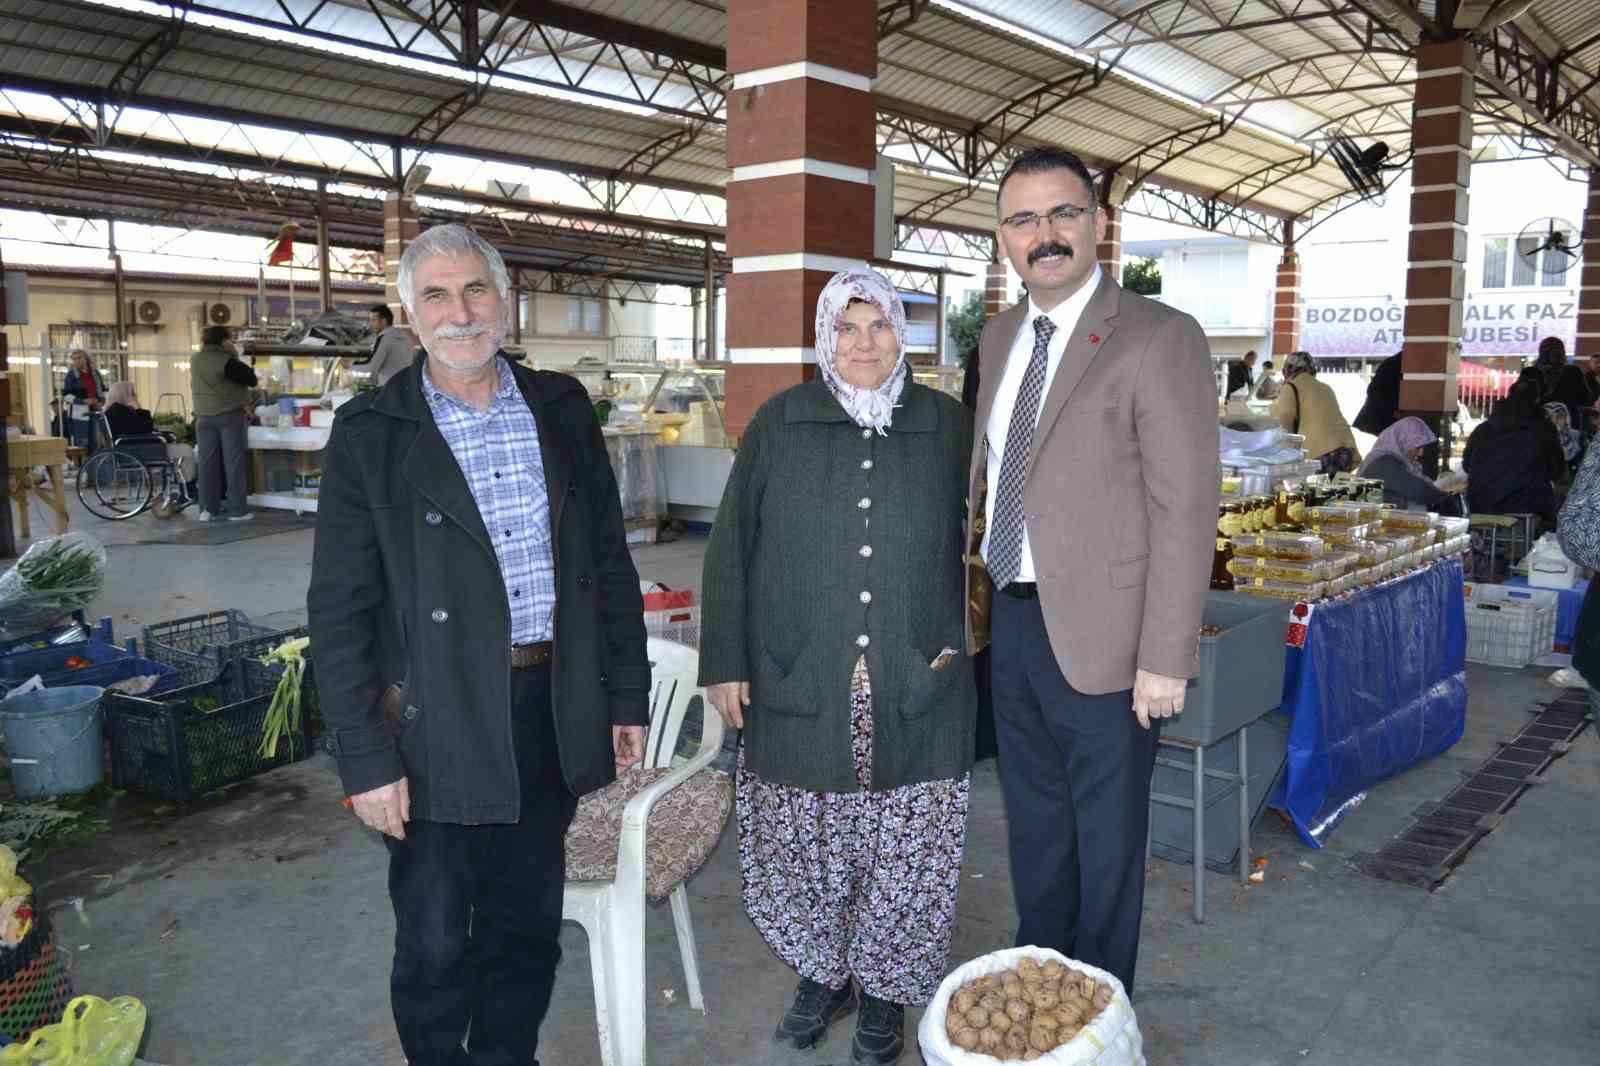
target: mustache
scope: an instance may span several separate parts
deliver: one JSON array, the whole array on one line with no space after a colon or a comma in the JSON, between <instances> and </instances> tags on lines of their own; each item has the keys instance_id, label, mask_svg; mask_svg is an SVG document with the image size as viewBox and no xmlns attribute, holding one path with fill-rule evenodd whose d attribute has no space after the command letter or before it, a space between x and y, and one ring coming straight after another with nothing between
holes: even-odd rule
<instances>
[{"instance_id":1,"label":"mustache","mask_svg":"<svg viewBox=\"0 0 1600 1066\"><path fill-rule=\"evenodd\" d=\"M1028 266L1034 265L1038 259L1049 256L1060 255L1071 259L1075 254L1072 248L1065 244L1052 241L1041 245L1030 252L1027 257Z\"/></svg>"},{"instance_id":2,"label":"mustache","mask_svg":"<svg viewBox=\"0 0 1600 1066\"><path fill-rule=\"evenodd\" d=\"M477 323L467 326L444 326L435 331L435 336L444 339L467 339L487 334L492 330L489 325L482 323Z\"/></svg>"}]
</instances>

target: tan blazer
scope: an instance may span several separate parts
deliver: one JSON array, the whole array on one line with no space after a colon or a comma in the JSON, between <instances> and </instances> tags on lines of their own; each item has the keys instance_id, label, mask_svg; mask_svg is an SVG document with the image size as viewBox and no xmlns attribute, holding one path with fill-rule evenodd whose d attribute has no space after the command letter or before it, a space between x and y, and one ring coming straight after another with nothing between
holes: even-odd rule
<instances>
[{"instance_id":1,"label":"tan blazer","mask_svg":"<svg viewBox=\"0 0 1600 1066\"><path fill-rule=\"evenodd\" d=\"M1044 399L1023 495L1033 562L1050 643L1069 683L1080 692L1094 696L1132 688L1137 668L1172 677L1194 677L1198 670L1198 637L1211 570L1220 484L1215 386L1207 340L1193 317L1123 289L1105 274L1078 321ZM1026 323L1026 300L987 322L980 343L981 374L969 486L968 540L982 511L989 415L1017 334ZM973 630L976 604L968 617L969 652L981 646Z\"/></svg>"}]
</instances>

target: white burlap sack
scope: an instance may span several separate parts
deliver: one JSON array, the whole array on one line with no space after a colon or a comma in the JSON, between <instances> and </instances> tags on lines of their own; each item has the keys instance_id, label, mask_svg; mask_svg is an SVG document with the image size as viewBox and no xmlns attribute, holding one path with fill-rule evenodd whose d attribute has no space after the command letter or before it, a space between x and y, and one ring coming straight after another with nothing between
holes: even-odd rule
<instances>
[{"instance_id":1,"label":"white burlap sack","mask_svg":"<svg viewBox=\"0 0 1600 1066\"><path fill-rule=\"evenodd\" d=\"M1001 950L970 961L947 976L923 1014L917 1035L925 1066L995 1066L1004 1061L988 1055L959 1049L949 1040L945 1025L948 1002L956 991L974 978L1014 968L1024 956L1042 962L1053 959L1090 975L1113 988L1113 1002L1071 1041L1032 1061L1043 1066L1145 1066L1140 1032L1132 1006L1120 981L1110 973L1070 959L1052 950L1034 947Z\"/></svg>"}]
</instances>

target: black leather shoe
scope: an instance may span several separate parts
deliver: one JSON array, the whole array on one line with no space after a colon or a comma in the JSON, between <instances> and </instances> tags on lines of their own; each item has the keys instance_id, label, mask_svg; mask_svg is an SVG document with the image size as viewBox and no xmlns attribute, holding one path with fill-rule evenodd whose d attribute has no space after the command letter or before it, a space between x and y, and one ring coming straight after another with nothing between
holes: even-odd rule
<instances>
[{"instance_id":1,"label":"black leather shoe","mask_svg":"<svg viewBox=\"0 0 1600 1066\"><path fill-rule=\"evenodd\" d=\"M904 1035L905 1007L863 993L852 1049L853 1058L856 1063L871 1066L888 1066L900 1060L905 1046Z\"/></svg>"},{"instance_id":2,"label":"black leather shoe","mask_svg":"<svg viewBox=\"0 0 1600 1066\"><path fill-rule=\"evenodd\" d=\"M842 989L834 990L808 979L802 979L796 991L794 1000L776 1030L775 1037L778 1042L791 1045L800 1050L809 1049L822 1040L831 1022L855 1010L857 1006L853 983L849 983Z\"/></svg>"}]
</instances>

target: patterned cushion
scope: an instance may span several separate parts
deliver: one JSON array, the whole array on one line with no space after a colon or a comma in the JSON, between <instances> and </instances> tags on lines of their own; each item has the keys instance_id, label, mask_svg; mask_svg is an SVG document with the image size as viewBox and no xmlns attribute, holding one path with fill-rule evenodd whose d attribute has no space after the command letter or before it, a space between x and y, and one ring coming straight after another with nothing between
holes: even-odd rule
<instances>
[{"instance_id":1,"label":"patterned cushion","mask_svg":"<svg viewBox=\"0 0 1600 1066\"><path fill-rule=\"evenodd\" d=\"M646 834L646 893L651 900L662 901L679 884L700 868L715 845L732 808L732 781L727 773L706 768L667 793L652 808ZM632 798L670 772L668 767L631 771L608 786L581 799L566 838L567 881L602 881L614 879L624 808Z\"/></svg>"}]
</instances>

